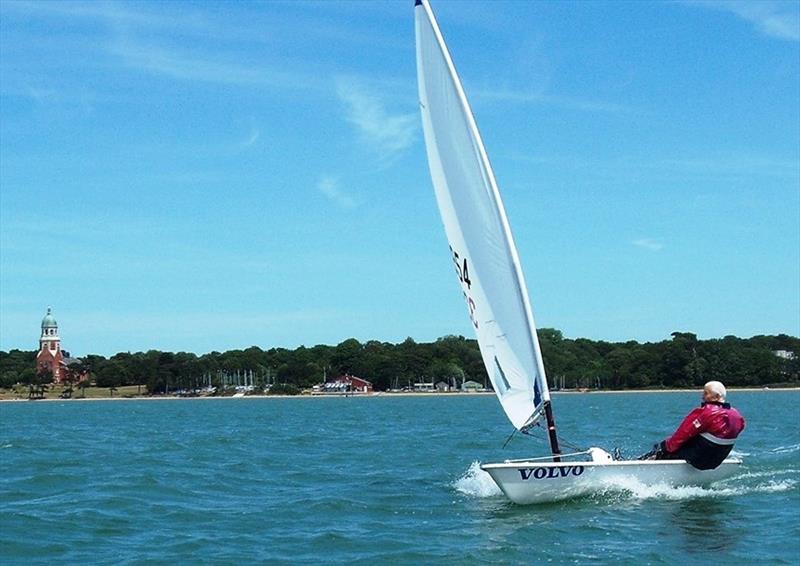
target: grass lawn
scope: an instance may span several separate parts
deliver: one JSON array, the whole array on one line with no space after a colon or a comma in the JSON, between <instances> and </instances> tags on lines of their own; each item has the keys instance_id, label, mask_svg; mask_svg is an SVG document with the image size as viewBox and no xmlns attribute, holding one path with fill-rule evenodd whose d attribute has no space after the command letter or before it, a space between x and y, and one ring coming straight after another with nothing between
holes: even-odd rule
<instances>
[{"instance_id":1,"label":"grass lawn","mask_svg":"<svg viewBox=\"0 0 800 566\"><path fill-rule=\"evenodd\" d=\"M78 389L76 386L73 390L72 398L111 398L111 391L107 388L89 387L84 390ZM28 386L18 385L10 389L4 389L0 388L0 399L28 399ZM119 386L112 397L134 397L140 394L145 394L147 390L144 385L140 386L132 385L134 386ZM59 399L65 388L63 385L50 385L45 395L45 399Z\"/></svg>"}]
</instances>

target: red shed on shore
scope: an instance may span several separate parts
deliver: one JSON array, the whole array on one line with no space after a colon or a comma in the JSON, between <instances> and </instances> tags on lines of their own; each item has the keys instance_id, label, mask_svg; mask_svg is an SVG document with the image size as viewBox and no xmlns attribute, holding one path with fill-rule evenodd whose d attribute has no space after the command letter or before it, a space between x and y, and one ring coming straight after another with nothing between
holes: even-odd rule
<instances>
[{"instance_id":1,"label":"red shed on shore","mask_svg":"<svg viewBox=\"0 0 800 566\"><path fill-rule=\"evenodd\" d=\"M326 392L346 392L350 391L355 392L371 393L373 389L372 383L361 378L347 374L340 376L335 380L330 382L326 382L323 387Z\"/></svg>"}]
</instances>

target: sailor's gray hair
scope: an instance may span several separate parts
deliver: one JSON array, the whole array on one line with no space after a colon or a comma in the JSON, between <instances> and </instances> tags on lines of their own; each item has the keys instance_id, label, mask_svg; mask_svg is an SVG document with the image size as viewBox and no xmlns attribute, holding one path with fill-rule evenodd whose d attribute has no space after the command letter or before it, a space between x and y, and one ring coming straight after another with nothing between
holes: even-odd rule
<instances>
[{"instance_id":1,"label":"sailor's gray hair","mask_svg":"<svg viewBox=\"0 0 800 566\"><path fill-rule=\"evenodd\" d=\"M726 399L726 388L721 382L717 381L710 381L706 383L704 388L709 390L713 393L719 396L719 400L723 403Z\"/></svg>"}]
</instances>

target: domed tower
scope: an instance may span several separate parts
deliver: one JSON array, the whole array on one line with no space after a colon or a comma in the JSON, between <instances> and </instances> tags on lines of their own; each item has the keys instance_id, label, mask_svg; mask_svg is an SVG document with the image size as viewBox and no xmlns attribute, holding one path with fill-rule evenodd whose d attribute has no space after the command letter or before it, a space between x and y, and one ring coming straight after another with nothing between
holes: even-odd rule
<instances>
[{"instance_id":1,"label":"domed tower","mask_svg":"<svg viewBox=\"0 0 800 566\"><path fill-rule=\"evenodd\" d=\"M53 378L55 382L60 382L62 378L62 366L63 356L61 348L57 322L52 314L52 309L48 307L47 312L41 323L41 328L40 345L36 360L37 371L48 369L52 372Z\"/></svg>"}]
</instances>

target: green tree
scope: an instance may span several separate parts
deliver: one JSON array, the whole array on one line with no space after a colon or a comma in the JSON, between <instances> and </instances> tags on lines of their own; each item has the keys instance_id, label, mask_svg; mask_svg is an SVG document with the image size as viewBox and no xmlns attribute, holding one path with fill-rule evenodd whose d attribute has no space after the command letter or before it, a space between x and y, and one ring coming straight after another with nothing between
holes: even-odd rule
<instances>
[{"instance_id":1,"label":"green tree","mask_svg":"<svg viewBox=\"0 0 800 566\"><path fill-rule=\"evenodd\" d=\"M0 375L0 388L4 388L9 389L11 388L20 381L19 374L16 370L5 370Z\"/></svg>"},{"instance_id":2,"label":"green tree","mask_svg":"<svg viewBox=\"0 0 800 566\"><path fill-rule=\"evenodd\" d=\"M81 391L83 399L86 395L85 392L86 388L90 386L91 384L90 379L87 374L86 376L81 379L78 383L78 387Z\"/></svg>"},{"instance_id":3,"label":"green tree","mask_svg":"<svg viewBox=\"0 0 800 566\"><path fill-rule=\"evenodd\" d=\"M662 361L663 383L669 387L690 387L694 382L693 365L697 356L696 350L697 342L696 335L690 333L672 332L673 340L665 345Z\"/></svg>"},{"instance_id":4,"label":"green tree","mask_svg":"<svg viewBox=\"0 0 800 566\"><path fill-rule=\"evenodd\" d=\"M359 341L353 338L351 338L337 345L331 357L331 364L335 372L342 374L357 374L362 355L363 347Z\"/></svg>"},{"instance_id":5,"label":"green tree","mask_svg":"<svg viewBox=\"0 0 800 566\"><path fill-rule=\"evenodd\" d=\"M465 380L465 374L463 370L457 363L450 361L437 360L433 362L426 372L429 378L435 382L443 381L453 388L457 388L461 386Z\"/></svg>"},{"instance_id":6,"label":"green tree","mask_svg":"<svg viewBox=\"0 0 800 566\"><path fill-rule=\"evenodd\" d=\"M114 360L109 360L101 365L95 375L97 387L108 388L111 398L122 383L126 381L127 375L127 368L122 362Z\"/></svg>"}]
</instances>

